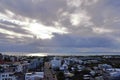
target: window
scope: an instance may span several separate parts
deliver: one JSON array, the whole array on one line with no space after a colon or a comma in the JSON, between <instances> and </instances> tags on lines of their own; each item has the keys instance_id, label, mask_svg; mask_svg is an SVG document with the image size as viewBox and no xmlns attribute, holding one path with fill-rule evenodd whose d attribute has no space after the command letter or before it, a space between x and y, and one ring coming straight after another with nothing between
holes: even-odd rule
<instances>
[{"instance_id":1,"label":"window","mask_svg":"<svg viewBox=\"0 0 120 80\"><path fill-rule=\"evenodd\" d=\"M2 77L5 77L5 75L2 75Z\"/></svg>"},{"instance_id":2,"label":"window","mask_svg":"<svg viewBox=\"0 0 120 80\"><path fill-rule=\"evenodd\" d=\"M13 74L9 74L9 76L13 76Z\"/></svg>"},{"instance_id":3,"label":"window","mask_svg":"<svg viewBox=\"0 0 120 80\"><path fill-rule=\"evenodd\" d=\"M8 80L12 80L10 77Z\"/></svg>"}]
</instances>

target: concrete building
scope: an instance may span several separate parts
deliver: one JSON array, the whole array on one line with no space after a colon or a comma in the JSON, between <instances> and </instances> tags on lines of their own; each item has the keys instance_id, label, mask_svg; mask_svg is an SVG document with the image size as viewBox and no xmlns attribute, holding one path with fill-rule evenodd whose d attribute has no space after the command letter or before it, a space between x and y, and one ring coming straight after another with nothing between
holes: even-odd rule
<instances>
[{"instance_id":1,"label":"concrete building","mask_svg":"<svg viewBox=\"0 0 120 80\"><path fill-rule=\"evenodd\" d=\"M60 68L60 70L67 70L68 68L68 66L65 62Z\"/></svg>"},{"instance_id":2,"label":"concrete building","mask_svg":"<svg viewBox=\"0 0 120 80\"><path fill-rule=\"evenodd\" d=\"M25 76L25 80L43 80L44 76L44 72L35 72L33 73L26 73Z\"/></svg>"},{"instance_id":3,"label":"concrete building","mask_svg":"<svg viewBox=\"0 0 120 80\"><path fill-rule=\"evenodd\" d=\"M41 62L37 59L33 59L30 63L29 68L32 69L36 68L40 63Z\"/></svg>"},{"instance_id":4,"label":"concrete building","mask_svg":"<svg viewBox=\"0 0 120 80\"><path fill-rule=\"evenodd\" d=\"M112 80L120 80L120 69L118 68L110 68L112 69L107 69L106 71L109 75L109 79Z\"/></svg>"},{"instance_id":5,"label":"concrete building","mask_svg":"<svg viewBox=\"0 0 120 80\"><path fill-rule=\"evenodd\" d=\"M51 60L51 66L53 69L58 68L61 66L61 60L54 57L54 58L55 59Z\"/></svg>"},{"instance_id":6,"label":"concrete building","mask_svg":"<svg viewBox=\"0 0 120 80\"><path fill-rule=\"evenodd\" d=\"M94 78L96 79L94 80L104 80L103 77L104 76L99 76Z\"/></svg>"},{"instance_id":7,"label":"concrete building","mask_svg":"<svg viewBox=\"0 0 120 80\"><path fill-rule=\"evenodd\" d=\"M16 68L16 72L22 72L23 71L23 67L20 63Z\"/></svg>"},{"instance_id":8,"label":"concrete building","mask_svg":"<svg viewBox=\"0 0 120 80\"><path fill-rule=\"evenodd\" d=\"M17 80L15 75L13 75L15 74L11 72L8 72L4 73L0 73L0 80Z\"/></svg>"}]
</instances>

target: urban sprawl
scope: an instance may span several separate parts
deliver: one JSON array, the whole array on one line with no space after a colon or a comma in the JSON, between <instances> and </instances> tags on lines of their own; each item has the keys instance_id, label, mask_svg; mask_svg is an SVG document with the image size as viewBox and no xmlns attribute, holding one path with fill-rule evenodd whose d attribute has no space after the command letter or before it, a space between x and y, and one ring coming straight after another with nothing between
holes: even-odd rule
<instances>
[{"instance_id":1,"label":"urban sprawl","mask_svg":"<svg viewBox=\"0 0 120 80\"><path fill-rule=\"evenodd\" d=\"M0 80L120 80L120 56L118 55L107 55L89 56L46 56L42 57L34 56L18 56L2 55L5 53L0 53Z\"/></svg>"}]
</instances>

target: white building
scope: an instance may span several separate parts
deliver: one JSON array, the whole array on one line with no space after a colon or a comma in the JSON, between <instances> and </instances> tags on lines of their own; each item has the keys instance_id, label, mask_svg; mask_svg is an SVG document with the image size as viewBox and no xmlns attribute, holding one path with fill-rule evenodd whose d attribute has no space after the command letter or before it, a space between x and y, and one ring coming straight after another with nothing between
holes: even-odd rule
<instances>
[{"instance_id":1,"label":"white building","mask_svg":"<svg viewBox=\"0 0 120 80\"><path fill-rule=\"evenodd\" d=\"M59 68L61 65L61 60L56 58L55 57L52 61L51 59L51 67L54 68Z\"/></svg>"},{"instance_id":2,"label":"white building","mask_svg":"<svg viewBox=\"0 0 120 80\"><path fill-rule=\"evenodd\" d=\"M90 80L90 77L92 76L88 75L83 75L83 79L86 80Z\"/></svg>"},{"instance_id":3,"label":"white building","mask_svg":"<svg viewBox=\"0 0 120 80\"><path fill-rule=\"evenodd\" d=\"M107 69L106 71L109 75L110 77L109 78L114 80L114 79L116 80L120 79L120 69L118 68L110 68L112 69Z\"/></svg>"},{"instance_id":4,"label":"white building","mask_svg":"<svg viewBox=\"0 0 120 80\"><path fill-rule=\"evenodd\" d=\"M5 69L9 67L9 65L7 64L4 64L0 65L0 66L4 68L5 68Z\"/></svg>"},{"instance_id":5,"label":"white building","mask_svg":"<svg viewBox=\"0 0 120 80\"><path fill-rule=\"evenodd\" d=\"M0 73L0 80L17 80L14 74L15 73L9 72L5 73Z\"/></svg>"},{"instance_id":6,"label":"white building","mask_svg":"<svg viewBox=\"0 0 120 80\"><path fill-rule=\"evenodd\" d=\"M81 65L77 65L78 71L82 71L84 68L85 67Z\"/></svg>"},{"instance_id":7,"label":"white building","mask_svg":"<svg viewBox=\"0 0 120 80\"><path fill-rule=\"evenodd\" d=\"M19 64L16 69L16 72L22 72L23 70L23 66L20 64Z\"/></svg>"},{"instance_id":8,"label":"white building","mask_svg":"<svg viewBox=\"0 0 120 80\"><path fill-rule=\"evenodd\" d=\"M99 64L98 66L99 68L104 70L104 71L108 69L111 69L113 67L111 65L105 64Z\"/></svg>"},{"instance_id":9,"label":"white building","mask_svg":"<svg viewBox=\"0 0 120 80\"><path fill-rule=\"evenodd\" d=\"M64 63L60 68L60 70L67 70L68 69L68 65Z\"/></svg>"},{"instance_id":10,"label":"white building","mask_svg":"<svg viewBox=\"0 0 120 80\"><path fill-rule=\"evenodd\" d=\"M104 80L103 77L104 76L99 76L94 78L96 79L94 80Z\"/></svg>"},{"instance_id":11,"label":"white building","mask_svg":"<svg viewBox=\"0 0 120 80\"><path fill-rule=\"evenodd\" d=\"M44 77L44 72L35 72L33 73L26 73L25 76L25 80L42 80Z\"/></svg>"}]
</instances>

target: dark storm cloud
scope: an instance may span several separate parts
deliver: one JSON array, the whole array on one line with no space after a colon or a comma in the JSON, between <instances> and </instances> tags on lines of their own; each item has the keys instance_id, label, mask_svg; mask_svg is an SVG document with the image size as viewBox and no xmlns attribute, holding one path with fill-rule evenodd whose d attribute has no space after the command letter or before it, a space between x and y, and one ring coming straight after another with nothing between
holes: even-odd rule
<instances>
[{"instance_id":1,"label":"dark storm cloud","mask_svg":"<svg viewBox=\"0 0 120 80\"><path fill-rule=\"evenodd\" d=\"M47 43L44 43L48 41L43 42L43 45L57 46L60 47L58 46L65 47L79 47L83 48L94 47L111 47L115 44L114 43L111 39L102 37L82 37L78 36L64 35L56 35L52 40Z\"/></svg>"},{"instance_id":2,"label":"dark storm cloud","mask_svg":"<svg viewBox=\"0 0 120 80\"><path fill-rule=\"evenodd\" d=\"M34 52L41 51L40 47L55 47L53 48L60 47L58 48L63 47L74 48L72 47L77 48L94 48L99 47L103 48L101 47L107 48L105 47L109 48L107 47L112 48L110 47L114 46L114 44L113 40L109 39L110 38L98 37L92 37L88 38L84 37L75 37L66 35L62 36L61 35L57 35L51 40L43 40L45 41L41 40L37 41L27 44L21 45L16 45L16 46L12 44L9 44L3 47L2 49L3 51L7 49L9 49L7 50L11 49L11 51L15 51L17 52L21 50L23 50L24 53L24 51L26 52L30 52L28 51ZM46 51L45 49L44 51Z\"/></svg>"}]
</instances>

